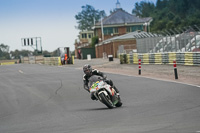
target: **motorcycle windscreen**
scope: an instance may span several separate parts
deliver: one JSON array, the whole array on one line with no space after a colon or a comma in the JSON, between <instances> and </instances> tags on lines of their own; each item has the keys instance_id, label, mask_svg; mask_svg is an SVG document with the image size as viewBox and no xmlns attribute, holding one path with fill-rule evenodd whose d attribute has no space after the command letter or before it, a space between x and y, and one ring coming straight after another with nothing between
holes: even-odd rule
<instances>
[{"instance_id":1,"label":"motorcycle windscreen","mask_svg":"<svg viewBox=\"0 0 200 133\"><path fill-rule=\"evenodd\" d=\"M90 87L95 83L98 81L102 80L104 79L100 76L96 75L92 75L88 80L89 80L89 85Z\"/></svg>"}]
</instances>

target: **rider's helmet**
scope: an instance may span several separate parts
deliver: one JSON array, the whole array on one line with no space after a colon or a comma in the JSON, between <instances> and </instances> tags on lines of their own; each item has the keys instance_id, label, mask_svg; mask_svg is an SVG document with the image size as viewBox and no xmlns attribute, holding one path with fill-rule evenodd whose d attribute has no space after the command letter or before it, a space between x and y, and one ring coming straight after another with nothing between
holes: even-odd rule
<instances>
[{"instance_id":1,"label":"rider's helmet","mask_svg":"<svg viewBox=\"0 0 200 133\"><path fill-rule=\"evenodd\" d=\"M92 67L88 64L87 64L83 66L83 71L86 75L91 76L92 72Z\"/></svg>"}]
</instances>

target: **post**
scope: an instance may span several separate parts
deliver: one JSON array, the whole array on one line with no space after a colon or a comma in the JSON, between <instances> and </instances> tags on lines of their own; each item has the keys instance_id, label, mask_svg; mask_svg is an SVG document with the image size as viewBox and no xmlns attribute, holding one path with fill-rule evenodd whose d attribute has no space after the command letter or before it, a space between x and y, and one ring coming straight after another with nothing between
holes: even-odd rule
<instances>
[{"instance_id":1,"label":"post","mask_svg":"<svg viewBox=\"0 0 200 133\"><path fill-rule=\"evenodd\" d=\"M139 59L139 75L141 75L141 59Z\"/></svg>"},{"instance_id":2,"label":"post","mask_svg":"<svg viewBox=\"0 0 200 133\"><path fill-rule=\"evenodd\" d=\"M104 36L103 25L103 21L102 23L103 19L101 15L101 25L102 37L102 41L104 41Z\"/></svg>"},{"instance_id":3,"label":"post","mask_svg":"<svg viewBox=\"0 0 200 133\"><path fill-rule=\"evenodd\" d=\"M175 79L178 79L178 76L176 64L176 60L173 61L174 69Z\"/></svg>"}]
</instances>

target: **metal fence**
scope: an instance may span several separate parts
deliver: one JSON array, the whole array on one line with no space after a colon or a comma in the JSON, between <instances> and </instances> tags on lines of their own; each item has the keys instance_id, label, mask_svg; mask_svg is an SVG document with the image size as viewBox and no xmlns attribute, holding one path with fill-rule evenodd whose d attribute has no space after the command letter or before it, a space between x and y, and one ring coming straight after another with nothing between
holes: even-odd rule
<instances>
[{"instance_id":1,"label":"metal fence","mask_svg":"<svg viewBox=\"0 0 200 133\"><path fill-rule=\"evenodd\" d=\"M167 30L157 33L152 33L142 32L135 35L133 36L136 38L137 44L137 50L131 50L131 48L120 48L119 46L119 53L129 53L131 52L136 53L134 52L141 53L153 53L172 52L195 52L200 51L200 29L198 26L194 25L195 26L191 26L180 29L173 29Z\"/></svg>"},{"instance_id":2,"label":"metal fence","mask_svg":"<svg viewBox=\"0 0 200 133\"><path fill-rule=\"evenodd\" d=\"M143 33L133 36L136 38L137 42L137 53L150 53L169 52L193 52L200 51L199 49L200 47L200 29L199 27L195 25L194 27L190 26L186 28L180 29L173 29L163 31L159 33Z\"/></svg>"},{"instance_id":3,"label":"metal fence","mask_svg":"<svg viewBox=\"0 0 200 133\"><path fill-rule=\"evenodd\" d=\"M133 45L129 44L131 45L119 45L118 50L118 55L121 54L125 53L128 54L137 53L137 49L133 49Z\"/></svg>"}]
</instances>

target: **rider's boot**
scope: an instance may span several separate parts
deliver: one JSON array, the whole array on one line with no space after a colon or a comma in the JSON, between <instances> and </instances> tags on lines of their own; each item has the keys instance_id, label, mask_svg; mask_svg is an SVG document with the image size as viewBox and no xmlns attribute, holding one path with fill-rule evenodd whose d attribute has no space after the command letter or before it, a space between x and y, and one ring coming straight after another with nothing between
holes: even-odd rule
<instances>
[{"instance_id":1,"label":"rider's boot","mask_svg":"<svg viewBox=\"0 0 200 133\"><path fill-rule=\"evenodd\" d=\"M119 91L113 84L113 87L119 97Z\"/></svg>"},{"instance_id":2,"label":"rider's boot","mask_svg":"<svg viewBox=\"0 0 200 133\"><path fill-rule=\"evenodd\" d=\"M97 100L97 99L94 94L95 93L91 93L91 99L93 100Z\"/></svg>"}]
</instances>

